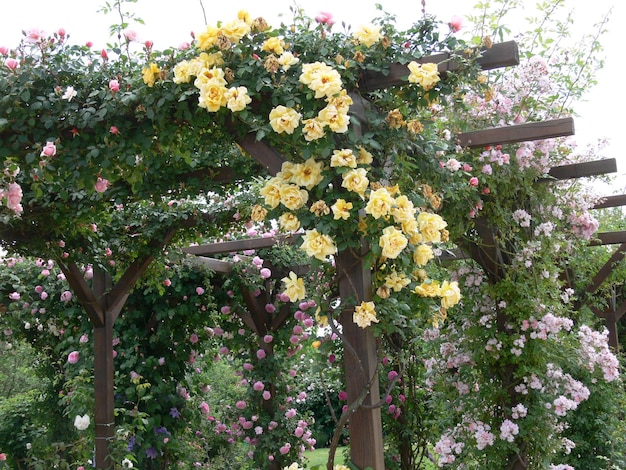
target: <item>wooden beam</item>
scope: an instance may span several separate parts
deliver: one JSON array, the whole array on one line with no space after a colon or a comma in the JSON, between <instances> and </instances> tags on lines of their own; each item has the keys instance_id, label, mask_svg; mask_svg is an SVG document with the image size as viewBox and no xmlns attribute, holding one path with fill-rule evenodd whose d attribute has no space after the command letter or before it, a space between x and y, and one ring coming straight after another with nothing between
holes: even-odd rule
<instances>
[{"instance_id":1,"label":"wooden beam","mask_svg":"<svg viewBox=\"0 0 626 470\"><path fill-rule=\"evenodd\" d=\"M194 261L201 264L210 270L216 272L216 273L227 274L231 273L233 268L233 263L227 261L201 256L197 256Z\"/></svg>"},{"instance_id":2,"label":"wooden beam","mask_svg":"<svg viewBox=\"0 0 626 470\"><path fill-rule=\"evenodd\" d=\"M560 180L596 176L600 175L617 172L616 159L612 158L586 162L552 167L548 174L554 179Z\"/></svg>"},{"instance_id":3,"label":"wooden beam","mask_svg":"<svg viewBox=\"0 0 626 470\"><path fill-rule=\"evenodd\" d=\"M383 88L403 85L407 83L409 72L406 64L402 63L391 63L388 73L367 71L363 76L358 87L362 91L371 91ZM482 50L482 56L476 60L483 70L493 69L508 66L519 65L519 52L517 44L513 41L494 44L491 48ZM449 72L456 72L463 66L453 59L453 55L447 52L445 52L414 59L417 63L437 63L440 74L444 75ZM461 51L458 55L464 54Z\"/></svg>"},{"instance_id":4,"label":"wooden beam","mask_svg":"<svg viewBox=\"0 0 626 470\"><path fill-rule=\"evenodd\" d=\"M455 136L461 146L472 148L478 148L493 145L514 143L574 135L574 123L572 118L569 117L541 122L536 122L517 125L490 128L463 133Z\"/></svg>"},{"instance_id":5,"label":"wooden beam","mask_svg":"<svg viewBox=\"0 0 626 470\"><path fill-rule=\"evenodd\" d=\"M264 142L256 140L256 134L250 133L237 140L237 143L256 160L267 169L270 174L274 176L280 171L285 158L273 148Z\"/></svg>"},{"instance_id":6,"label":"wooden beam","mask_svg":"<svg viewBox=\"0 0 626 470\"><path fill-rule=\"evenodd\" d=\"M620 244L626 243L626 231L616 231L614 232L604 232L595 234L593 239L590 241L590 245L593 246L605 245Z\"/></svg>"},{"instance_id":7,"label":"wooden beam","mask_svg":"<svg viewBox=\"0 0 626 470\"><path fill-rule=\"evenodd\" d=\"M626 193L621 195L608 196L601 199L601 201L593 206L593 209L597 209L610 208L622 206L626 205Z\"/></svg>"},{"instance_id":8,"label":"wooden beam","mask_svg":"<svg viewBox=\"0 0 626 470\"><path fill-rule=\"evenodd\" d=\"M285 236L253 238L214 243L203 245L184 247L182 251L189 254L198 255L211 255L257 249L268 248L273 246L278 243L294 243L300 235L285 235Z\"/></svg>"},{"instance_id":9,"label":"wooden beam","mask_svg":"<svg viewBox=\"0 0 626 470\"><path fill-rule=\"evenodd\" d=\"M626 243L623 243L613 254L610 258L592 279L592 283L585 290L588 294L593 294L601 285L612 272L616 263L618 263L623 260L626 255Z\"/></svg>"}]
</instances>

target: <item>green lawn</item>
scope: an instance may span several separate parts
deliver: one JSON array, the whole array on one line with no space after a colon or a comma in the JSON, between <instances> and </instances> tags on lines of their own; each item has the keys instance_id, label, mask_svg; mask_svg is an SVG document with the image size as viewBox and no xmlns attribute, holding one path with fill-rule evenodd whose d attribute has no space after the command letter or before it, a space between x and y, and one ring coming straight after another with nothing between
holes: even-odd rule
<instances>
[{"instance_id":1,"label":"green lawn","mask_svg":"<svg viewBox=\"0 0 626 470\"><path fill-rule=\"evenodd\" d=\"M328 458L328 448L321 448L323 449L318 449L305 453L308 460L307 466L305 468L309 469L317 465L326 465ZM335 464L344 464L346 463L343 457L344 447L339 447L335 454Z\"/></svg>"}]
</instances>

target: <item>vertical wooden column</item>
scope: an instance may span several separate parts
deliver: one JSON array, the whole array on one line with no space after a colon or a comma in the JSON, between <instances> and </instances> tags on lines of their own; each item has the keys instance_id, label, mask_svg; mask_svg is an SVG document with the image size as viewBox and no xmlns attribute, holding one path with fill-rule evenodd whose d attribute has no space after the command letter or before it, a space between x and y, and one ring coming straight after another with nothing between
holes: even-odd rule
<instances>
[{"instance_id":1,"label":"vertical wooden column","mask_svg":"<svg viewBox=\"0 0 626 470\"><path fill-rule=\"evenodd\" d=\"M114 404L114 374L113 351L113 324L115 320L115 314L108 308L106 292L111 288L111 279L109 274L100 269L94 269L93 291L100 304L103 315L103 324L95 325L94 330L94 378L95 400L95 468L104 469L114 468L110 456L109 442L113 439L115 431Z\"/></svg>"},{"instance_id":2,"label":"vertical wooden column","mask_svg":"<svg viewBox=\"0 0 626 470\"><path fill-rule=\"evenodd\" d=\"M356 357L345 350L344 357L348 402L352 403L360 397L364 390L372 384L362 405L373 405L379 402L379 387L377 375L377 352L376 341L370 330L361 328L353 322L353 308L343 308L340 317L345 339L356 352ZM359 408L349 417L350 451L352 462L361 469L368 467L378 470L384 470L384 458L381 415L380 408ZM362 256L366 251L364 246L360 252L346 251L339 253L336 261L339 278L339 291L342 299L355 299L357 305L364 301L370 301L372 297L371 290L371 272L364 264Z\"/></svg>"}]
</instances>

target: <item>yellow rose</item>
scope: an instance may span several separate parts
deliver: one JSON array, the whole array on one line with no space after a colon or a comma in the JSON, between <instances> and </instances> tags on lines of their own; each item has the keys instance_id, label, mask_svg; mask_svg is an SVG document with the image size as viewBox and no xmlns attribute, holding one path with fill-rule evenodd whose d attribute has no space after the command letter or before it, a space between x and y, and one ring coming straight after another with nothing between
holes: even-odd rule
<instances>
[{"instance_id":1,"label":"yellow rose","mask_svg":"<svg viewBox=\"0 0 626 470\"><path fill-rule=\"evenodd\" d=\"M441 241L441 231L448 225L439 214L434 214L431 212L421 212L417 217L417 222L420 231L424 239L423 238L424 243L432 242L437 243Z\"/></svg>"},{"instance_id":2,"label":"yellow rose","mask_svg":"<svg viewBox=\"0 0 626 470\"><path fill-rule=\"evenodd\" d=\"M286 207L290 210L296 210L304 206L308 200L308 192L297 185L293 184L283 184L280 188L280 202Z\"/></svg>"},{"instance_id":3,"label":"yellow rose","mask_svg":"<svg viewBox=\"0 0 626 470\"><path fill-rule=\"evenodd\" d=\"M353 104L353 100L344 88L339 94L328 98L327 99L328 104L333 105L339 112L344 113L348 113L349 107Z\"/></svg>"},{"instance_id":4,"label":"yellow rose","mask_svg":"<svg viewBox=\"0 0 626 470\"><path fill-rule=\"evenodd\" d=\"M419 295L423 297L438 297L440 293L440 287L438 281L430 281L428 280L415 287L414 292Z\"/></svg>"},{"instance_id":5,"label":"yellow rose","mask_svg":"<svg viewBox=\"0 0 626 470\"><path fill-rule=\"evenodd\" d=\"M221 34L234 43L238 43L244 36L250 32L250 25L244 21L237 19L223 25L221 29Z\"/></svg>"},{"instance_id":6,"label":"yellow rose","mask_svg":"<svg viewBox=\"0 0 626 470\"><path fill-rule=\"evenodd\" d=\"M300 227L300 222L296 215L290 212L287 212L282 214L279 218L279 223L280 227L286 231L297 231Z\"/></svg>"},{"instance_id":7,"label":"yellow rose","mask_svg":"<svg viewBox=\"0 0 626 470\"><path fill-rule=\"evenodd\" d=\"M147 67L142 69L143 79L144 83L150 87L154 85L156 79L160 74L161 71L156 63L150 63Z\"/></svg>"},{"instance_id":8,"label":"yellow rose","mask_svg":"<svg viewBox=\"0 0 626 470\"><path fill-rule=\"evenodd\" d=\"M217 44L217 39L220 31L217 27L213 26L208 26L203 32L195 34L197 45L200 50L204 50L208 49Z\"/></svg>"},{"instance_id":9,"label":"yellow rose","mask_svg":"<svg viewBox=\"0 0 626 470\"><path fill-rule=\"evenodd\" d=\"M369 327L372 322L376 323L380 322L379 321L376 316L375 306L373 302L362 302L360 305L356 306L355 310L353 314L353 320L359 327L364 328Z\"/></svg>"},{"instance_id":10,"label":"yellow rose","mask_svg":"<svg viewBox=\"0 0 626 470\"><path fill-rule=\"evenodd\" d=\"M323 180L322 171L324 166L323 162L316 162L312 156L303 163L305 164L296 165L293 170L291 181L298 185L306 188L309 190L319 184Z\"/></svg>"},{"instance_id":11,"label":"yellow rose","mask_svg":"<svg viewBox=\"0 0 626 470\"><path fill-rule=\"evenodd\" d=\"M281 180L276 177L274 177L269 180L266 183L260 190L260 195L265 198L265 204L272 209L276 208L279 204L281 200L281 188L284 184Z\"/></svg>"},{"instance_id":12,"label":"yellow rose","mask_svg":"<svg viewBox=\"0 0 626 470\"><path fill-rule=\"evenodd\" d=\"M322 261L326 260L327 257L336 253L337 249L334 242L330 236L319 233L316 229L306 231L300 248L306 252L308 256L314 257Z\"/></svg>"},{"instance_id":13,"label":"yellow rose","mask_svg":"<svg viewBox=\"0 0 626 470\"><path fill-rule=\"evenodd\" d=\"M336 106L329 104L318 113L318 119L324 126L328 126L334 133L343 133L347 132L349 123L349 117L346 111L341 111L336 108Z\"/></svg>"},{"instance_id":14,"label":"yellow rose","mask_svg":"<svg viewBox=\"0 0 626 470\"><path fill-rule=\"evenodd\" d=\"M302 164L295 164L289 161L284 161L281 166L281 170L276 174L276 178L280 179L284 183L296 183L293 179L294 175L299 171L298 167Z\"/></svg>"},{"instance_id":15,"label":"yellow rose","mask_svg":"<svg viewBox=\"0 0 626 470\"><path fill-rule=\"evenodd\" d=\"M372 25L362 25L353 33L353 37L360 43L368 47L370 47L375 43L381 40L382 38L379 27Z\"/></svg>"},{"instance_id":16,"label":"yellow rose","mask_svg":"<svg viewBox=\"0 0 626 470\"><path fill-rule=\"evenodd\" d=\"M403 233L392 226L388 226L383 230L383 234L379 240L379 246L382 247L382 251L381 256L392 259L396 258L408 244L408 239L402 234Z\"/></svg>"},{"instance_id":17,"label":"yellow rose","mask_svg":"<svg viewBox=\"0 0 626 470\"><path fill-rule=\"evenodd\" d=\"M284 292L288 297L291 302L295 302L299 300L303 300L306 295L306 291L303 280L297 277L297 276L292 270L287 277L283 278L282 281L286 287Z\"/></svg>"},{"instance_id":18,"label":"yellow rose","mask_svg":"<svg viewBox=\"0 0 626 470\"><path fill-rule=\"evenodd\" d=\"M419 229L425 243L432 242L441 242L441 232L447 225L443 218L437 214L426 212L421 212L417 218Z\"/></svg>"},{"instance_id":19,"label":"yellow rose","mask_svg":"<svg viewBox=\"0 0 626 470\"><path fill-rule=\"evenodd\" d=\"M224 106L227 104L227 99L226 94L228 90L225 86L221 85L216 81L214 82L210 82L200 88L199 102L199 106L206 109L210 112L217 112Z\"/></svg>"},{"instance_id":20,"label":"yellow rose","mask_svg":"<svg viewBox=\"0 0 626 470\"><path fill-rule=\"evenodd\" d=\"M282 133L293 134L294 130L298 127L301 118L301 114L294 109L279 105L271 111L269 116L270 124L275 132Z\"/></svg>"},{"instance_id":21,"label":"yellow rose","mask_svg":"<svg viewBox=\"0 0 626 470\"><path fill-rule=\"evenodd\" d=\"M306 140L310 142L311 141L316 140L322 138L325 134L324 128L325 126L318 118L306 119L308 120L303 121L303 127L302 131Z\"/></svg>"},{"instance_id":22,"label":"yellow rose","mask_svg":"<svg viewBox=\"0 0 626 470\"><path fill-rule=\"evenodd\" d=\"M197 76L196 81L195 79L194 84L200 91L203 87L214 84L224 87L228 84L227 83L223 69L216 67L210 68L203 68Z\"/></svg>"},{"instance_id":23,"label":"yellow rose","mask_svg":"<svg viewBox=\"0 0 626 470\"><path fill-rule=\"evenodd\" d=\"M417 246L417 247L413 255L413 259L415 263L419 266L423 266L427 264L430 260L434 258L434 254L431 246L426 244L421 244Z\"/></svg>"},{"instance_id":24,"label":"yellow rose","mask_svg":"<svg viewBox=\"0 0 626 470\"><path fill-rule=\"evenodd\" d=\"M338 199L331 207L334 216L334 220L340 220L338 219L347 220L350 216L350 211L353 207L353 204L351 202L347 202L343 199Z\"/></svg>"},{"instance_id":25,"label":"yellow rose","mask_svg":"<svg viewBox=\"0 0 626 470\"><path fill-rule=\"evenodd\" d=\"M267 214L267 210L261 206L260 205L256 205L252 207L251 212L251 219L256 222L262 222L265 218Z\"/></svg>"},{"instance_id":26,"label":"yellow rose","mask_svg":"<svg viewBox=\"0 0 626 470\"><path fill-rule=\"evenodd\" d=\"M366 150L362 147L359 147L359 152L357 158L357 164L364 164L368 165L372 163L373 161L373 157L371 153Z\"/></svg>"},{"instance_id":27,"label":"yellow rose","mask_svg":"<svg viewBox=\"0 0 626 470\"><path fill-rule=\"evenodd\" d=\"M459 303L461 296L460 290L457 282L455 281L452 282L444 281L440 288L439 297L441 297L441 304L442 308L447 309Z\"/></svg>"},{"instance_id":28,"label":"yellow rose","mask_svg":"<svg viewBox=\"0 0 626 470\"><path fill-rule=\"evenodd\" d=\"M247 10L239 10L237 14L237 18L242 21L249 24L252 22L251 16Z\"/></svg>"},{"instance_id":29,"label":"yellow rose","mask_svg":"<svg viewBox=\"0 0 626 470\"><path fill-rule=\"evenodd\" d=\"M330 97L339 93L342 89L341 77L339 73L327 64L320 62L316 62L311 64L304 64L302 67L302 72L299 78L300 82L308 86L311 90L315 91L315 98Z\"/></svg>"},{"instance_id":30,"label":"yellow rose","mask_svg":"<svg viewBox=\"0 0 626 470\"><path fill-rule=\"evenodd\" d=\"M247 93L247 88L244 86L230 88L226 91L225 95L227 102L226 106L233 112L242 111L252 100Z\"/></svg>"},{"instance_id":31,"label":"yellow rose","mask_svg":"<svg viewBox=\"0 0 626 470\"><path fill-rule=\"evenodd\" d=\"M369 184L369 180L367 178L367 173L365 169L361 168L357 168L348 171L342 175L343 180L341 186L350 191L354 192L358 194L363 198L364 193L367 188Z\"/></svg>"},{"instance_id":32,"label":"yellow rose","mask_svg":"<svg viewBox=\"0 0 626 470\"><path fill-rule=\"evenodd\" d=\"M394 199L394 206L391 210L391 214L394 218L395 222L399 224L415 220L414 216L416 211L412 201L409 200L407 196L402 195Z\"/></svg>"},{"instance_id":33,"label":"yellow rose","mask_svg":"<svg viewBox=\"0 0 626 470\"><path fill-rule=\"evenodd\" d=\"M321 217L330 213L330 208L329 208L324 200L319 200L312 204L310 208L310 212L314 213L316 216Z\"/></svg>"},{"instance_id":34,"label":"yellow rose","mask_svg":"<svg viewBox=\"0 0 626 470\"><path fill-rule=\"evenodd\" d=\"M299 62L299 59L293 55L294 54L288 51L284 51L278 58L278 62L281 66L284 71L288 71L291 67Z\"/></svg>"},{"instance_id":35,"label":"yellow rose","mask_svg":"<svg viewBox=\"0 0 626 470\"><path fill-rule=\"evenodd\" d=\"M285 43L281 38L277 37L269 37L263 44L261 49L266 52L274 53L279 56L284 52Z\"/></svg>"},{"instance_id":36,"label":"yellow rose","mask_svg":"<svg viewBox=\"0 0 626 470\"><path fill-rule=\"evenodd\" d=\"M434 87L436 83L440 80L438 68L437 64L431 63L419 64L413 60L408 65L410 72L408 79L410 83L417 83L425 90L429 90Z\"/></svg>"},{"instance_id":37,"label":"yellow rose","mask_svg":"<svg viewBox=\"0 0 626 470\"><path fill-rule=\"evenodd\" d=\"M356 168L357 166L356 158L351 149L343 149L341 150L334 150L331 159L330 167L345 167Z\"/></svg>"},{"instance_id":38,"label":"yellow rose","mask_svg":"<svg viewBox=\"0 0 626 470\"><path fill-rule=\"evenodd\" d=\"M398 292L411 283L410 279L401 273L399 274L394 271L390 275L386 276L385 281L385 286L391 289L395 292Z\"/></svg>"},{"instance_id":39,"label":"yellow rose","mask_svg":"<svg viewBox=\"0 0 626 470\"><path fill-rule=\"evenodd\" d=\"M191 81L190 68L190 64L188 60L183 60L177 64L174 68L174 75L173 82L178 84L183 83L188 83Z\"/></svg>"},{"instance_id":40,"label":"yellow rose","mask_svg":"<svg viewBox=\"0 0 626 470\"><path fill-rule=\"evenodd\" d=\"M371 192L369 196L369 200L365 208L365 213L372 215L376 219L389 215L395 201L386 188L380 188Z\"/></svg>"}]
</instances>

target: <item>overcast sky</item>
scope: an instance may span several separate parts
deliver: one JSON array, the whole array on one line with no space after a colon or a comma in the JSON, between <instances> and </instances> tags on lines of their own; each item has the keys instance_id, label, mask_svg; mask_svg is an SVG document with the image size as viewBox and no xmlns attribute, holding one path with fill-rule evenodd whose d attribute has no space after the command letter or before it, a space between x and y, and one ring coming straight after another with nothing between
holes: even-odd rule
<instances>
[{"instance_id":1,"label":"overcast sky","mask_svg":"<svg viewBox=\"0 0 626 470\"><path fill-rule=\"evenodd\" d=\"M399 28L407 27L421 15L422 2L418 0L360 0L357 7L356 2L341 0L243 0L228 1L202 0L139 0L137 4L125 5L129 9L134 9L147 25L136 27L141 40L152 40L157 50L189 40L191 31L201 31L204 26L204 11L209 24L234 19L239 9L247 9L252 17L263 16L273 25L278 25L281 13L286 21L290 16L290 7L297 3L311 17L323 10L332 13L337 23L345 22L355 27L367 23L378 14L374 5L379 2L386 11L397 15ZM617 159L619 180L610 188L602 188L607 193L626 193L626 155L618 147L618 140L625 131L620 127L623 121L621 112L626 108L626 95L623 91L622 65L623 57L623 41L620 34L620 26L626 25L626 3L622 0L565 0L567 6L574 10L576 31L591 33L594 25L612 8L607 34L601 39L605 49L606 66L598 74L600 84L586 97L587 102L577 104L575 108L580 116L575 118L576 138L581 146L606 137L612 144L603 152L602 157ZM0 24L0 45L11 48L20 41L21 31L37 27L51 33L62 27L70 34L70 41L81 44L91 40L98 50L109 42L108 27L119 20L116 16L97 13L106 0L2 0L2 20ZM474 0L426 0L426 11L446 21L453 15L465 16L473 11ZM520 9L519 19L530 13ZM513 33L521 30L510 24Z\"/></svg>"}]
</instances>

